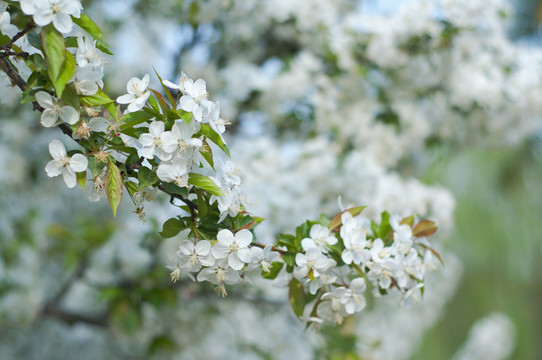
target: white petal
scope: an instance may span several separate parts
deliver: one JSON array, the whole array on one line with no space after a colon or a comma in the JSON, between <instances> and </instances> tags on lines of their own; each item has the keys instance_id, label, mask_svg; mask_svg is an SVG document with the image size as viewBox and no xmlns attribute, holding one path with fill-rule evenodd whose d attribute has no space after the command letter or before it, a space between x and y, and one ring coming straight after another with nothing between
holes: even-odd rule
<instances>
[{"instance_id":1,"label":"white petal","mask_svg":"<svg viewBox=\"0 0 542 360\"><path fill-rule=\"evenodd\" d=\"M353 257L352 251L345 249L342 253L341 257L343 261L347 264L348 264L352 263Z\"/></svg>"},{"instance_id":2,"label":"white petal","mask_svg":"<svg viewBox=\"0 0 542 360\"><path fill-rule=\"evenodd\" d=\"M230 252L230 247L227 245L219 243L217 243L212 247L211 251L213 255L216 259L221 259L227 257Z\"/></svg>"},{"instance_id":3,"label":"white petal","mask_svg":"<svg viewBox=\"0 0 542 360\"><path fill-rule=\"evenodd\" d=\"M79 114L75 108L69 106L65 106L61 108L60 113L59 115L62 120L71 125L76 124L79 119Z\"/></svg>"},{"instance_id":4,"label":"white petal","mask_svg":"<svg viewBox=\"0 0 542 360\"><path fill-rule=\"evenodd\" d=\"M55 15L53 19L53 23L56 29L60 32L66 34L64 33L68 33L72 30L73 24L71 18L68 14L61 12L60 12Z\"/></svg>"},{"instance_id":5,"label":"white petal","mask_svg":"<svg viewBox=\"0 0 542 360\"><path fill-rule=\"evenodd\" d=\"M154 154L155 146L153 145L149 146L146 146L141 149L141 155L146 158L153 158L154 156ZM161 179L161 180L166 181L172 181L170 180L165 180ZM158 175L159 177L161 176L159 175ZM160 166L159 169L160 171ZM164 171L163 169L162 171Z\"/></svg>"},{"instance_id":6,"label":"white petal","mask_svg":"<svg viewBox=\"0 0 542 360\"><path fill-rule=\"evenodd\" d=\"M54 127L58 119L58 117L52 110L48 109L46 109L42 114L40 120L41 124L45 127Z\"/></svg>"},{"instance_id":7,"label":"white petal","mask_svg":"<svg viewBox=\"0 0 542 360\"><path fill-rule=\"evenodd\" d=\"M197 106L194 100L191 96L187 95L185 95L181 97L180 101L180 105L181 109L186 110L184 111L192 112Z\"/></svg>"},{"instance_id":8,"label":"white petal","mask_svg":"<svg viewBox=\"0 0 542 360\"><path fill-rule=\"evenodd\" d=\"M153 136L150 134L145 133L147 134L142 134L139 139L139 142L144 146L154 146Z\"/></svg>"},{"instance_id":9,"label":"white petal","mask_svg":"<svg viewBox=\"0 0 542 360\"><path fill-rule=\"evenodd\" d=\"M49 177L53 177L61 175L63 167L57 160L52 160L47 163L45 170L46 172Z\"/></svg>"},{"instance_id":10,"label":"white petal","mask_svg":"<svg viewBox=\"0 0 542 360\"><path fill-rule=\"evenodd\" d=\"M163 80L163 85L164 85L169 88L178 90L180 91L181 89L179 85L173 83L168 80Z\"/></svg>"},{"instance_id":11,"label":"white petal","mask_svg":"<svg viewBox=\"0 0 542 360\"><path fill-rule=\"evenodd\" d=\"M62 171L63 178L68 188L73 188L76 184L76 176L75 172L68 167L64 167L63 172Z\"/></svg>"},{"instance_id":12,"label":"white petal","mask_svg":"<svg viewBox=\"0 0 542 360\"><path fill-rule=\"evenodd\" d=\"M232 254L229 255L228 259L228 263L231 268L235 270L241 270L244 266L244 262L240 260L238 256L237 255L232 253Z\"/></svg>"},{"instance_id":13,"label":"white petal","mask_svg":"<svg viewBox=\"0 0 542 360\"><path fill-rule=\"evenodd\" d=\"M134 94L124 94L126 95L119 96L116 101L120 104L127 104L133 102L136 98Z\"/></svg>"},{"instance_id":14,"label":"white petal","mask_svg":"<svg viewBox=\"0 0 542 360\"><path fill-rule=\"evenodd\" d=\"M183 240L185 241L182 241L179 247L179 252L184 255L188 256L192 255L194 249L194 245L192 241L188 240Z\"/></svg>"},{"instance_id":15,"label":"white petal","mask_svg":"<svg viewBox=\"0 0 542 360\"><path fill-rule=\"evenodd\" d=\"M52 22L55 16L54 15L52 11L52 10L45 8L38 8L35 12L33 16L34 21L37 25L42 26L44 26Z\"/></svg>"},{"instance_id":16,"label":"white petal","mask_svg":"<svg viewBox=\"0 0 542 360\"><path fill-rule=\"evenodd\" d=\"M80 154L75 154L71 157L70 161L69 166L73 171L78 172L82 172L86 170L88 166L88 160L84 155Z\"/></svg>"},{"instance_id":17,"label":"white petal","mask_svg":"<svg viewBox=\"0 0 542 360\"><path fill-rule=\"evenodd\" d=\"M220 244L224 244L228 246L229 248L229 245L233 244L234 240L235 240L234 236L231 231L230 231L226 229L222 229L224 230L220 230L217 235L217 239Z\"/></svg>"},{"instance_id":18,"label":"white petal","mask_svg":"<svg viewBox=\"0 0 542 360\"><path fill-rule=\"evenodd\" d=\"M95 117L97 118L92 118L88 123L89 127L94 131L99 132L106 132L108 128L109 124L107 120L105 118L101 117Z\"/></svg>"},{"instance_id":19,"label":"white petal","mask_svg":"<svg viewBox=\"0 0 542 360\"><path fill-rule=\"evenodd\" d=\"M211 249L211 245L209 241L203 240L197 243L195 247L196 253L201 256L206 256L210 253Z\"/></svg>"},{"instance_id":20,"label":"white petal","mask_svg":"<svg viewBox=\"0 0 542 360\"><path fill-rule=\"evenodd\" d=\"M55 160L59 160L62 159L67 156L67 153L65 148L63 144L60 140L56 139L55 139L50 142L49 147L49 151L52 156Z\"/></svg>"},{"instance_id":21,"label":"white petal","mask_svg":"<svg viewBox=\"0 0 542 360\"><path fill-rule=\"evenodd\" d=\"M164 132L165 126L164 122L160 121L155 121L151 123L149 127L149 133L154 137L158 137Z\"/></svg>"},{"instance_id":22,"label":"white petal","mask_svg":"<svg viewBox=\"0 0 542 360\"><path fill-rule=\"evenodd\" d=\"M252 241L253 237L251 232L247 229L243 229L241 230L235 234L235 239L241 249L242 248L247 247Z\"/></svg>"},{"instance_id":23,"label":"white petal","mask_svg":"<svg viewBox=\"0 0 542 360\"><path fill-rule=\"evenodd\" d=\"M35 94L36 100L39 104L41 106L46 109L51 108L53 105L53 99L51 95L46 92L42 91L40 91Z\"/></svg>"},{"instance_id":24,"label":"white petal","mask_svg":"<svg viewBox=\"0 0 542 360\"><path fill-rule=\"evenodd\" d=\"M246 263L249 263L251 260L251 254L250 249L246 248L244 248L238 250L238 255L239 259Z\"/></svg>"}]
</instances>

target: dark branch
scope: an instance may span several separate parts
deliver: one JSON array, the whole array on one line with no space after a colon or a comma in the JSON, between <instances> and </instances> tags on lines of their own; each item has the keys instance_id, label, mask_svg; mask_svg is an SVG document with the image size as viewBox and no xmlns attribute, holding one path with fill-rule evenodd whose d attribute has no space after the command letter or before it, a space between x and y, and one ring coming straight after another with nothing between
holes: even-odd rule
<instances>
[{"instance_id":1,"label":"dark branch","mask_svg":"<svg viewBox=\"0 0 542 360\"><path fill-rule=\"evenodd\" d=\"M7 49L11 49L12 45L19 39L22 37L35 26L33 22L30 22L25 28L18 33L7 43L1 46L0 45L0 49L7 50Z\"/></svg>"},{"instance_id":2,"label":"dark branch","mask_svg":"<svg viewBox=\"0 0 542 360\"><path fill-rule=\"evenodd\" d=\"M80 314L68 311L61 308L55 305L48 305L42 309L41 314L47 316L53 317L57 319L70 325L77 323L84 323L98 326L103 327L107 327L109 324L108 316L107 313L99 314L93 316L89 315Z\"/></svg>"},{"instance_id":3,"label":"dark branch","mask_svg":"<svg viewBox=\"0 0 542 360\"><path fill-rule=\"evenodd\" d=\"M158 189L167 194L170 195L171 199L178 199L185 203L189 208L192 218L193 219L197 218L196 217L196 212L198 208L197 204L185 198L181 195L177 194L173 194L169 192L161 185L160 186L159 184Z\"/></svg>"},{"instance_id":4,"label":"dark branch","mask_svg":"<svg viewBox=\"0 0 542 360\"><path fill-rule=\"evenodd\" d=\"M279 254L284 254L288 253L287 251L276 248L278 247L272 246L272 250L281 253ZM262 248L262 249L265 248L266 245L258 243L251 243L252 246L254 246Z\"/></svg>"}]
</instances>

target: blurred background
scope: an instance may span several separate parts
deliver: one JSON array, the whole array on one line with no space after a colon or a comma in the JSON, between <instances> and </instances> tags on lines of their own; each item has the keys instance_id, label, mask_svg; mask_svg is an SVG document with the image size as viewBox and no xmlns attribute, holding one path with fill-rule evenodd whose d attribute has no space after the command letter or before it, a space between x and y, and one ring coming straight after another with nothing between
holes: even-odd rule
<instances>
[{"instance_id":1,"label":"blurred background","mask_svg":"<svg viewBox=\"0 0 542 360\"><path fill-rule=\"evenodd\" d=\"M233 160L242 170L247 210L266 219L256 233L263 242L271 242L279 232L292 232L304 219L339 213L339 203L368 205L367 216L377 216L383 209L404 217L413 213L436 221L440 230L433 241L445 263L430 274L422 303L403 309L398 301L372 301L360 317L348 319L343 325L307 331L290 311L284 286L253 277L247 285L231 288L226 299L219 298L212 288L186 280L171 284L165 265L170 265L183 234L167 240L158 237L162 222L173 215L165 198L145 206L146 222L141 222L127 200L114 220L106 201L88 202L89 189L66 189L61 180L48 178L43 170L49 158L46 144L62 135L58 129L42 129L30 107L19 105L20 97L2 73L0 79L0 359L542 359L542 276L538 259L541 255L542 179L542 44L540 34L541 2L533 0L352 1L228 0L82 1L85 11L100 25L116 56L109 57L105 83L110 94L123 95L128 79L157 71L165 79L177 82L183 70L191 79L204 78L212 100L219 100L222 112L231 122L226 134ZM73 148L77 145L63 137L64 143ZM160 87L155 77L150 87Z\"/></svg>"}]
</instances>

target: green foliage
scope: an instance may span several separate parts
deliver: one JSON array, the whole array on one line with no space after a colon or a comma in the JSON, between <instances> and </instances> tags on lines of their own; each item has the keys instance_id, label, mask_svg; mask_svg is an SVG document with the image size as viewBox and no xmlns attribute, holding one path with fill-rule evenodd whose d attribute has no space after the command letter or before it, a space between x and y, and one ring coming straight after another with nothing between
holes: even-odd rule
<instances>
[{"instance_id":1,"label":"green foliage","mask_svg":"<svg viewBox=\"0 0 542 360\"><path fill-rule=\"evenodd\" d=\"M293 278L289 284L289 300L293 311L298 317L302 316L306 304L305 299L305 294L303 286L297 279Z\"/></svg>"},{"instance_id":2,"label":"green foliage","mask_svg":"<svg viewBox=\"0 0 542 360\"><path fill-rule=\"evenodd\" d=\"M108 169L106 173L105 186L107 197L114 215L116 218L117 210L121 201L123 190L123 182L121 174L119 169L114 163L110 162L108 165Z\"/></svg>"},{"instance_id":3,"label":"green foliage","mask_svg":"<svg viewBox=\"0 0 542 360\"><path fill-rule=\"evenodd\" d=\"M194 173L190 173L189 176L188 183L199 188L208 192L211 194L218 196L222 196L224 195L220 188L216 184L215 182L208 177L203 175Z\"/></svg>"}]
</instances>

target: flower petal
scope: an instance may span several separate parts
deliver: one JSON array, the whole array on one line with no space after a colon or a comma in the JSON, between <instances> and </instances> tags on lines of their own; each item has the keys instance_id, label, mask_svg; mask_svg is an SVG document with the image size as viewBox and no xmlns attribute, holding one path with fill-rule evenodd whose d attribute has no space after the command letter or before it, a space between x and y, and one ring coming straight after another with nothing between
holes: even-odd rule
<instances>
[{"instance_id":1,"label":"flower petal","mask_svg":"<svg viewBox=\"0 0 542 360\"><path fill-rule=\"evenodd\" d=\"M71 158L69 164L69 168L76 172L82 172L86 170L88 166L88 160L84 155L80 154L74 154Z\"/></svg>"},{"instance_id":2,"label":"flower petal","mask_svg":"<svg viewBox=\"0 0 542 360\"><path fill-rule=\"evenodd\" d=\"M244 263L242 260L241 261L237 255L232 253L232 254L229 255L228 260L228 264L232 269L236 270L240 270L244 267Z\"/></svg>"},{"instance_id":3,"label":"flower petal","mask_svg":"<svg viewBox=\"0 0 542 360\"><path fill-rule=\"evenodd\" d=\"M235 234L235 239L239 246L239 247L243 248L248 246L248 245L252 243L253 236L249 229L243 229L241 230Z\"/></svg>"},{"instance_id":4,"label":"flower petal","mask_svg":"<svg viewBox=\"0 0 542 360\"><path fill-rule=\"evenodd\" d=\"M68 33L72 30L73 24L71 17L67 14L63 12L59 12L54 15L53 22L54 27L60 32L64 34Z\"/></svg>"},{"instance_id":5,"label":"flower petal","mask_svg":"<svg viewBox=\"0 0 542 360\"><path fill-rule=\"evenodd\" d=\"M234 236L231 231L230 231L226 229L223 229L218 232L217 237L218 242L221 244L227 245L229 247L235 240Z\"/></svg>"},{"instance_id":6,"label":"flower petal","mask_svg":"<svg viewBox=\"0 0 542 360\"><path fill-rule=\"evenodd\" d=\"M62 159L67 156L67 153L65 148L63 144L60 140L56 139L55 139L50 142L49 147L49 151L51 155L55 160L59 160Z\"/></svg>"},{"instance_id":7,"label":"flower petal","mask_svg":"<svg viewBox=\"0 0 542 360\"><path fill-rule=\"evenodd\" d=\"M75 108L69 106L65 106L61 108L60 113L59 115L62 120L71 125L76 124L79 119L79 114Z\"/></svg>"},{"instance_id":8,"label":"flower petal","mask_svg":"<svg viewBox=\"0 0 542 360\"><path fill-rule=\"evenodd\" d=\"M230 247L227 245L219 243L217 243L212 247L211 252L216 259L221 259L227 257L230 252Z\"/></svg>"},{"instance_id":9,"label":"flower petal","mask_svg":"<svg viewBox=\"0 0 542 360\"><path fill-rule=\"evenodd\" d=\"M36 100L39 104L41 106L47 109L52 107L54 103L53 104L53 99L51 95L46 92L42 91L40 91L35 94Z\"/></svg>"},{"instance_id":10,"label":"flower petal","mask_svg":"<svg viewBox=\"0 0 542 360\"><path fill-rule=\"evenodd\" d=\"M68 188L72 188L75 187L76 183L76 176L75 172L68 167L64 167L62 172L63 178Z\"/></svg>"},{"instance_id":11,"label":"flower petal","mask_svg":"<svg viewBox=\"0 0 542 360\"><path fill-rule=\"evenodd\" d=\"M51 177L55 177L61 175L62 173L63 166L56 160L52 160L47 163L45 170L47 174L47 176Z\"/></svg>"}]
</instances>

